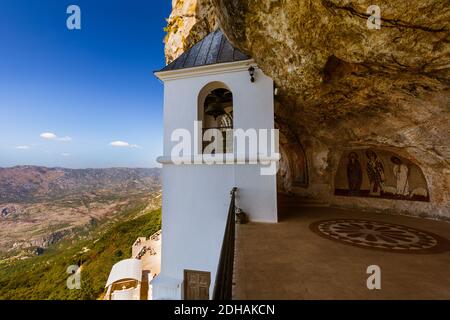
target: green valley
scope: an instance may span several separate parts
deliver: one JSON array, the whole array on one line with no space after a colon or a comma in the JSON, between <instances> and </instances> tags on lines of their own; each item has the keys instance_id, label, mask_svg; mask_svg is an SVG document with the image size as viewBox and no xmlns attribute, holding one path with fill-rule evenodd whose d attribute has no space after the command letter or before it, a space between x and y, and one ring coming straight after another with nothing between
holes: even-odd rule
<instances>
[{"instance_id":1,"label":"green valley","mask_svg":"<svg viewBox=\"0 0 450 320\"><path fill-rule=\"evenodd\" d=\"M112 266L118 261L131 257L131 247L137 237L143 236L147 237L161 229L161 211L148 209L146 205L139 205L122 214L120 221L116 222L111 225L98 227L80 240L66 239L51 246L41 255L25 259L4 259L0 264L0 299L39 299L62 300L68 299L81 300L92 300L101 298L107 278ZM65 284L70 274L66 273L68 266L81 264L81 289L69 290Z\"/></svg>"}]
</instances>

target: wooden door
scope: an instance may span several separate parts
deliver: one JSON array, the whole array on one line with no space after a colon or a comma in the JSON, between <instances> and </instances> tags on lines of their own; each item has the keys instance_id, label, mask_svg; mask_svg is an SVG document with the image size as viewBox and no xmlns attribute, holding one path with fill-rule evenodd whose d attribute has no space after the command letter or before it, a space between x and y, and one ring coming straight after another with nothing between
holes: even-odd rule
<instances>
[{"instance_id":1,"label":"wooden door","mask_svg":"<svg viewBox=\"0 0 450 320\"><path fill-rule=\"evenodd\" d=\"M189 270L184 270L184 283L185 293L184 300L209 300L209 290L211 278L210 272L197 271Z\"/></svg>"}]
</instances>

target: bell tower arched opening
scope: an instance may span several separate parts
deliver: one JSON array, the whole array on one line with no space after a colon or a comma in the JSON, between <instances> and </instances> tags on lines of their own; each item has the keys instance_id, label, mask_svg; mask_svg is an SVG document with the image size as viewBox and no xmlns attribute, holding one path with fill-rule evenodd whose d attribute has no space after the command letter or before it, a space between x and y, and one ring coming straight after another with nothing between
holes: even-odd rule
<instances>
[{"instance_id":1,"label":"bell tower arched opening","mask_svg":"<svg viewBox=\"0 0 450 320\"><path fill-rule=\"evenodd\" d=\"M233 94L224 83L217 82L213 82L204 87L199 94L198 120L202 123L201 133L202 137L201 149L201 153L207 154L218 153L233 153Z\"/></svg>"}]
</instances>

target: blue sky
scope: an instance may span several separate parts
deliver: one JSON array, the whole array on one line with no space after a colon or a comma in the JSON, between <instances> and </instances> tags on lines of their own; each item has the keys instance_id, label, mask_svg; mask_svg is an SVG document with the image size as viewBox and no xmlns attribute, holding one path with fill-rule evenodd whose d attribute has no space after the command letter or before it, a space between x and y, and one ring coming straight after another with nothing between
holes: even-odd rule
<instances>
[{"instance_id":1,"label":"blue sky","mask_svg":"<svg viewBox=\"0 0 450 320\"><path fill-rule=\"evenodd\" d=\"M1 123L0 146L0 167L19 165L38 165L76 168L97 167L150 167L157 166L155 158L162 153L162 84L152 75L154 71L164 66L164 28L171 9L171 0L0 0L0 117ZM66 26L67 8L71 3L81 7L81 30L68 30Z\"/></svg>"}]
</instances>

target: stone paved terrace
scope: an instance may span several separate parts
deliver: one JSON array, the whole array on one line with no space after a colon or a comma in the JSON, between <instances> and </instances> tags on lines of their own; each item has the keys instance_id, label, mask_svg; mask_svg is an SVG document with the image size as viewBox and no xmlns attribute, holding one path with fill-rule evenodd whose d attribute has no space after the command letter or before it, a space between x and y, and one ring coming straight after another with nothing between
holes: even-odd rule
<instances>
[{"instance_id":1,"label":"stone paved terrace","mask_svg":"<svg viewBox=\"0 0 450 320\"><path fill-rule=\"evenodd\" d=\"M366 212L325 207L311 207L289 206L279 224L251 223L237 226L234 298L239 299L450 299L450 246L446 239L450 239L450 223L405 216ZM381 269L381 290L368 290L366 284L369 275L365 272L369 265L378 265ZM321 223L315 222L335 219L348 219Z\"/></svg>"}]
</instances>

